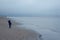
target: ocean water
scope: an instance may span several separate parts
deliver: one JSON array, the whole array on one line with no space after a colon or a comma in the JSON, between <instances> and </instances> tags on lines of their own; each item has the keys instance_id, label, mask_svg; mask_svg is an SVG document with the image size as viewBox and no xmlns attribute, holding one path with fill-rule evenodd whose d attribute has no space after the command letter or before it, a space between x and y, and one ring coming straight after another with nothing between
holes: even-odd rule
<instances>
[{"instance_id":1,"label":"ocean water","mask_svg":"<svg viewBox=\"0 0 60 40\"><path fill-rule=\"evenodd\" d=\"M19 23L21 24L16 26L21 27L34 30L38 32L42 35L43 40L60 40L60 18L58 17L12 17L10 18L14 20Z\"/></svg>"}]
</instances>

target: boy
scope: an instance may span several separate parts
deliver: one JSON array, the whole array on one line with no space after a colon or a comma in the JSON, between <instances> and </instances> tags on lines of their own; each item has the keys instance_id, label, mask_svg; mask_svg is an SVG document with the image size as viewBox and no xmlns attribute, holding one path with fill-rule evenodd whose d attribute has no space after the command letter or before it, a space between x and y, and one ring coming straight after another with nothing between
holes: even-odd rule
<instances>
[{"instance_id":1,"label":"boy","mask_svg":"<svg viewBox=\"0 0 60 40\"><path fill-rule=\"evenodd\" d=\"M9 28L11 28L11 24L12 24L10 20L8 20Z\"/></svg>"}]
</instances>

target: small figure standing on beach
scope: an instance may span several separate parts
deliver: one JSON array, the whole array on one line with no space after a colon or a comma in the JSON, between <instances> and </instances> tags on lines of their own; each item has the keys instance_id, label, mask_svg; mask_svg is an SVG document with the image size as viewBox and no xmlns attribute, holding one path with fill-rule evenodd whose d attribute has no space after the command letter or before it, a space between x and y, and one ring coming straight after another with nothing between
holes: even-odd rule
<instances>
[{"instance_id":1,"label":"small figure standing on beach","mask_svg":"<svg viewBox=\"0 0 60 40\"><path fill-rule=\"evenodd\" d=\"M10 22L12 21L8 20L9 28L11 28L12 23Z\"/></svg>"}]
</instances>

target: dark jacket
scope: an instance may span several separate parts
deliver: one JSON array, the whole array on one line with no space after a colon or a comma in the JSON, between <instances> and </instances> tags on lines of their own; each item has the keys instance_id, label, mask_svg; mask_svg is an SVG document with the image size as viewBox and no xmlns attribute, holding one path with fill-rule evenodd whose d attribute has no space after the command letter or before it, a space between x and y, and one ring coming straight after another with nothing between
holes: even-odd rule
<instances>
[{"instance_id":1,"label":"dark jacket","mask_svg":"<svg viewBox=\"0 0 60 40\"><path fill-rule=\"evenodd\" d=\"M11 21L9 19L8 21L9 25L11 25Z\"/></svg>"}]
</instances>

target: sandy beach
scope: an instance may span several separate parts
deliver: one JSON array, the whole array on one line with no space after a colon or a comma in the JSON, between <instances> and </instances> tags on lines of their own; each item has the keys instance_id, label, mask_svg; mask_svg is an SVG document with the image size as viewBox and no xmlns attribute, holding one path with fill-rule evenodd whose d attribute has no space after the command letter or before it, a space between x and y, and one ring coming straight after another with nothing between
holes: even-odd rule
<instances>
[{"instance_id":1,"label":"sandy beach","mask_svg":"<svg viewBox=\"0 0 60 40\"><path fill-rule=\"evenodd\" d=\"M30 30L19 28L16 27L17 24L14 22L12 22L12 27L13 28L9 29L7 20L8 21L9 20L5 17L4 19L4 17L0 17L0 40L40 40L40 34L32 30Z\"/></svg>"}]
</instances>

